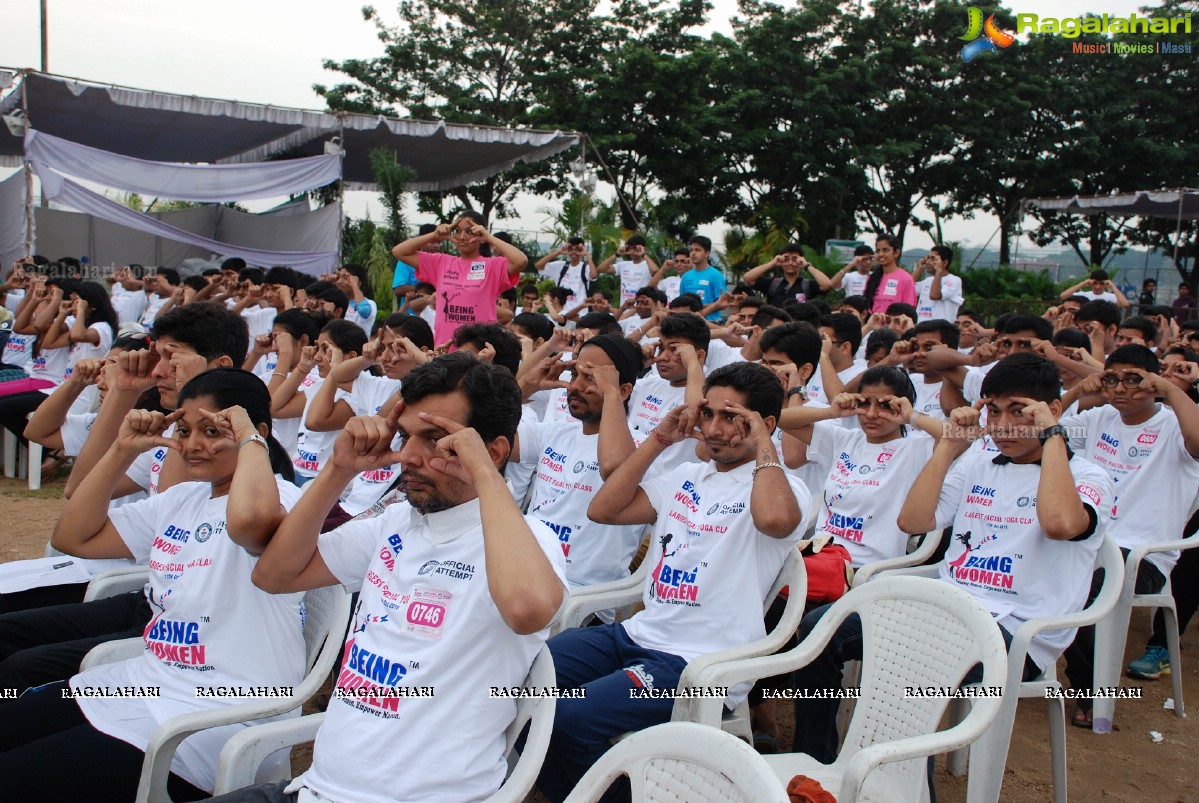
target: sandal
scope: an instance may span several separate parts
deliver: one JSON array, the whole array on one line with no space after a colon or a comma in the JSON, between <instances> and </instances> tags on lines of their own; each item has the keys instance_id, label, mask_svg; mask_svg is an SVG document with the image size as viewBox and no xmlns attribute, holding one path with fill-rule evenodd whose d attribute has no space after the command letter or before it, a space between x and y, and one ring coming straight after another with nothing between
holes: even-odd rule
<instances>
[{"instance_id":1,"label":"sandal","mask_svg":"<svg viewBox=\"0 0 1199 803\"><path fill-rule=\"evenodd\" d=\"M779 743L777 737L764 732L753 732L754 749L761 754L777 754L779 751Z\"/></svg>"},{"instance_id":2,"label":"sandal","mask_svg":"<svg viewBox=\"0 0 1199 803\"><path fill-rule=\"evenodd\" d=\"M1093 727L1093 721L1092 712L1078 708L1071 719L1071 724L1075 727L1091 730Z\"/></svg>"}]
</instances>

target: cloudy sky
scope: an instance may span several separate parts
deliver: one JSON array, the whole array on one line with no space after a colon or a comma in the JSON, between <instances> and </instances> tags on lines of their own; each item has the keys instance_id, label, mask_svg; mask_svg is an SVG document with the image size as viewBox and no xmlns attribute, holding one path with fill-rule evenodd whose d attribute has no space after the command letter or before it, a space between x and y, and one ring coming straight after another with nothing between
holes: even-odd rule
<instances>
[{"instance_id":1,"label":"cloudy sky","mask_svg":"<svg viewBox=\"0 0 1199 803\"><path fill-rule=\"evenodd\" d=\"M359 3L352 0L291 0L288 4L258 0L178 0L168 3L146 0L49 0L49 71L97 82L194 95L303 108L323 108L322 100L310 89L313 83L335 83L339 75L321 69L321 60L373 56L382 50L372 25L363 21ZM5 0L0 6L0 27L5 31L0 66L37 68L40 61L39 0ZM1145 3L1134 0L1041 0L1037 2L1011 2L1014 11L1068 17L1087 12L1127 15ZM946 237L982 245L994 232L995 222L988 219L950 222ZM506 228L540 230L544 216L536 212L545 202L534 198L520 205L521 218L503 223ZM735 0L717 0L707 30L730 31L729 18L736 12ZM379 205L367 193L351 193L346 210L357 216L369 211L377 218L382 214ZM388 20L396 20L396 10L386 2L376 2ZM928 243L922 234L911 235L907 246L924 248ZM706 232L718 238L721 227Z\"/></svg>"}]
</instances>

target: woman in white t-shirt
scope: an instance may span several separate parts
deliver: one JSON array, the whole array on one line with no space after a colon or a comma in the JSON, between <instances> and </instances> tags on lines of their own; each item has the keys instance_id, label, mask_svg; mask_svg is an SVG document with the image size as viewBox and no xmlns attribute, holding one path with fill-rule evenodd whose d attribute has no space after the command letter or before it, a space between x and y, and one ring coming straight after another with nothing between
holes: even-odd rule
<instances>
[{"instance_id":1,"label":"woman in white t-shirt","mask_svg":"<svg viewBox=\"0 0 1199 803\"><path fill-rule=\"evenodd\" d=\"M291 686L302 680L305 654L300 594L270 595L253 586L250 575L275 528L300 495L290 481L291 466L281 446L271 438L268 393L256 377L239 369L219 368L200 374L180 390L177 411L169 416L136 409L127 416L115 444L73 494L59 520L52 541L57 548L83 558L149 557L148 596L154 614L144 633L145 651L133 659L93 667L68 680L34 690L0 710L0 771L7 800L131 800L136 794L145 749L160 724L175 716L234 705L241 701L230 689ZM207 729L183 741L173 758L168 789L175 800L196 800L213 790L217 757L225 742L245 724ZM116 483L137 456L160 445L180 451L190 478L154 497L109 511L108 502ZM169 423L175 423L175 438L161 437Z\"/></svg>"},{"instance_id":2,"label":"woman in white t-shirt","mask_svg":"<svg viewBox=\"0 0 1199 803\"><path fill-rule=\"evenodd\" d=\"M345 319L361 327L368 338L372 336L378 310L377 304L373 299L373 288L368 273L363 266L356 264L345 264L337 272L336 285L345 292L349 300L345 315Z\"/></svg>"},{"instance_id":3,"label":"woman in white t-shirt","mask_svg":"<svg viewBox=\"0 0 1199 803\"><path fill-rule=\"evenodd\" d=\"M800 459L829 466L816 531L829 533L849 551L855 567L905 554L908 536L897 527L896 519L912 483L930 457L943 428L940 421L913 409L916 392L906 373L895 367L879 366L867 370L862 376L858 393L839 393L828 408L791 407L784 411L779 425L804 445ZM835 424L831 420L856 415L861 429L848 429Z\"/></svg>"}]
</instances>

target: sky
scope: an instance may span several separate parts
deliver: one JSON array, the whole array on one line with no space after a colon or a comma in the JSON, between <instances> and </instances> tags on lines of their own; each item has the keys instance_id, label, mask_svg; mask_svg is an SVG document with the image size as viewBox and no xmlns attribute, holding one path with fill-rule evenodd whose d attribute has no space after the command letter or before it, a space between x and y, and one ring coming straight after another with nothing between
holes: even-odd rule
<instances>
[{"instance_id":1,"label":"sky","mask_svg":"<svg viewBox=\"0 0 1199 803\"><path fill-rule=\"evenodd\" d=\"M336 84L340 74L322 69L323 59L367 58L382 52L373 24L363 21L360 3L353 0L292 0L286 4L261 0L178 0L168 3L146 0L48 0L49 72L90 81L199 96L311 109L323 109L323 101L311 88L314 83ZM5 32L0 67L38 67L40 62L39 0L0 0L0 28ZM1141 0L1012 0L1006 4L1015 12L1062 17L1088 13L1131 14L1147 3ZM950 221L944 226L946 239L981 245L996 231L993 217ZM527 198L517 203L518 219L501 221L502 228L538 231L545 227L544 198ZM380 220L383 209L371 193L348 193L346 211L357 218L367 213ZM730 18L736 13L736 0L717 0L705 31L731 32ZM906 248L925 248L932 243L924 233L911 231L905 241ZM386 21L397 20L396 6L376 1ZM725 228L719 224L700 230L719 242ZM603 182L597 193L607 201L613 193ZM1027 241L1019 246L1022 251L1033 247Z\"/></svg>"}]
</instances>

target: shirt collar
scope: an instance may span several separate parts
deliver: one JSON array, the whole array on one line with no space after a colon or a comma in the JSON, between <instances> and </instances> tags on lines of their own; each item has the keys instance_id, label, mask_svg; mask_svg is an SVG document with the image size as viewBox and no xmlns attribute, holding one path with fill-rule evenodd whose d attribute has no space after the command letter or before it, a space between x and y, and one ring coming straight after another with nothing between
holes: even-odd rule
<instances>
[{"instance_id":1,"label":"shirt collar","mask_svg":"<svg viewBox=\"0 0 1199 803\"><path fill-rule=\"evenodd\" d=\"M1001 454L992 459L992 464L999 466L1013 464L1013 460L1007 456ZM1067 448L1068 460L1072 460L1075 455L1067 443L1066 448ZM1040 466L1042 461L1039 459L1029 464L1020 464L1023 465L1035 465Z\"/></svg>"},{"instance_id":2,"label":"shirt collar","mask_svg":"<svg viewBox=\"0 0 1199 803\"><path fill-rule=\"evenodd\" d=\"M714 461L709 460L699 478L701 480L706 479L714 475L719 474L724 477L730 477L740 482L747 479L752 479L752 473L756 465L756 461L752 459L744 464L734 469L723 472L718 472Z\"/></svg>"},{"instance_id":3,"label":"shirt collar","mask_svg":"<svg viewBox=\"0 0 1199 803\"><path fill-rule=\"evenodd\" d=\"M448 509L427 514L422 514L414 508L410 508L410 520L412 530L424 526L428 531L430 541L438 545L450 542L471 530L481 526L481 515L478 497Z\"/></svg>"}]
</instances>

